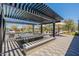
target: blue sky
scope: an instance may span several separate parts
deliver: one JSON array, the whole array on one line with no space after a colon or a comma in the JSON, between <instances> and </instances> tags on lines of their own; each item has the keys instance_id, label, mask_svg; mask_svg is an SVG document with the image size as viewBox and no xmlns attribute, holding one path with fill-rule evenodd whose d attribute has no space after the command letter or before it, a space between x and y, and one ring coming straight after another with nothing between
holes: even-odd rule
<instances>
[{"instance_id":1,"label":"blue sky","mask_svg":"<svg viewBox=\"0 0 79 59\"><path fill-rule=\"evenodd\" d=\"M57 13L61 16L66 20L67 19L73 19L77 24L77 22L79 19L79 3L68 3L70 4L66 3L48 3L50 4L46 4L51 8Z\"/></svg>"}]
</instances>

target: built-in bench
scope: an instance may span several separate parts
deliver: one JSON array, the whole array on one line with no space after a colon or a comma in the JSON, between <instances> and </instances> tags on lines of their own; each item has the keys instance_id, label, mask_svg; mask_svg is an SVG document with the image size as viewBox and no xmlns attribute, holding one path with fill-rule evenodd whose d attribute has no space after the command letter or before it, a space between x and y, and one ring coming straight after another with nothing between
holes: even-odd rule
<instances>
[{"instance_id":1,"label":"built-in bench","mask_svg":"<svg viewBox=\"0 0 79 59\"><path fill-rule=\"evenodd\" d=\"M26 54L27 50L31 50L30 49L40 45L45 43L54 39L53 37L49 37L47 38L48 37L38 40L30 42L23 44L23 48Z\"/></svg>"}]
</instances>

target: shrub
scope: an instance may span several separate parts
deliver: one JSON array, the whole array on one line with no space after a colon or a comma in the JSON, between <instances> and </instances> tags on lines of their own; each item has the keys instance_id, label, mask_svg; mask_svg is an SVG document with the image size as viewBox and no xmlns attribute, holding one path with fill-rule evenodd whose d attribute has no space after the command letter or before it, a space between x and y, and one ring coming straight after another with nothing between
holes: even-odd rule
<instances>
[{"instance_id":1,"label":"shrub","mask_svg":"<svg viewBox=\"0 0 79 59\"><path fill-rule=\"evenodd\" d=\"M77 32L76 31L75 35L79 36L79 33Z\"/></svg>"}]
</instances>

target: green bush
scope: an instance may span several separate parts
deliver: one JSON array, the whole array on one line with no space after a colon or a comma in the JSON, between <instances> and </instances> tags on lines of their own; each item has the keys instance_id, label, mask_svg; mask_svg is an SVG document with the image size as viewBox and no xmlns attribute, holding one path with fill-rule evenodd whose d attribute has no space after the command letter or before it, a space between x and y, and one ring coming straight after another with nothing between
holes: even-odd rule
<instances>
[{"instance_id":1,"label":"green bush","mask_svg":"<svg viewBox=\"0 0 79 59\"><path fill-rule=\"evenodd\" d=\"M75 35L79 35L78 31L77 33L76 31Z\"/></svg>"}]
</instances>

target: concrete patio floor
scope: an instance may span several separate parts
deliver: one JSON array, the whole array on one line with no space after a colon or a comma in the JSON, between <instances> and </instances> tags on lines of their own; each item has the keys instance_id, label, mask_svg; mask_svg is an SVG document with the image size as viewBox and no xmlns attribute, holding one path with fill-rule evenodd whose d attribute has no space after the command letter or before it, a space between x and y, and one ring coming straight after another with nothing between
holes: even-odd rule
<instances>
[{"instance_id":1,"label":"concrete patio floor","mask_svg":"<svg viewBox=\"0 0 79 59\"><path fill-rule=\"evenodd\" d=\"M59 36L56 36L56 39L48 42L39 46L34 48L27 51L26 54L28 56L64 56L66 53L73 39L73 36L67 35L63 35Z\"/></svg>"}]
</instances>

